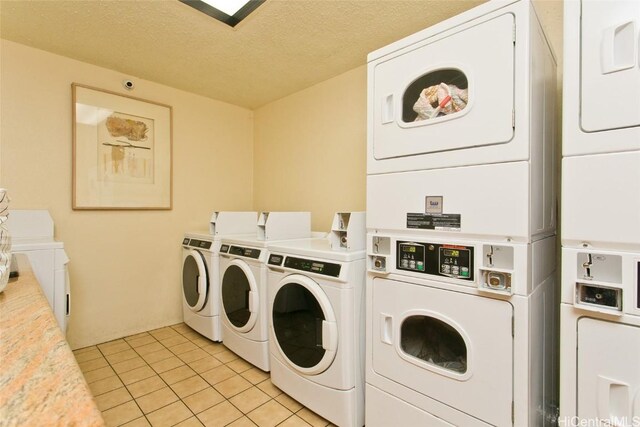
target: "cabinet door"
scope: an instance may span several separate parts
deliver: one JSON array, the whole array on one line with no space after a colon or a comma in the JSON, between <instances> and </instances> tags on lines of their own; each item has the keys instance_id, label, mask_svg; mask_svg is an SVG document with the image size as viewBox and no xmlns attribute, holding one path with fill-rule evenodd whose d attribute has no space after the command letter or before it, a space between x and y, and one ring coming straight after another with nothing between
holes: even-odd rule
<instances>
[{"instance_id":1,"label":"cabinet door","mask_svg":"<svg viewBox=\"0 0 640 427\"><path fill-rule=\"evenodd\" d=\"M626 427L634 425L634 420L640 420L640 327L586 318L578 321L578 385L578 416L583 419L601 420L601 425Z\"/></svg>"},{"instance_id":2,"label":"cabinet door","mask_svg":"<svg viewBox=\"0 0 640 427\"><path fill-rule=\"evenodd\" d=\"M514 48L513 35L515 22L513 14L505 14L452 34L435 36L412 50L401 51L394 56L376 63L373 72L373 91L372 97L374 155L376 159L382 159L439 152L481 146L505 143L513 138L514 62Z\"/></svg>"},{"instance_id":3,"label":"cabinet door","mask_svg":"<svg viewBox=\"0 0 640 427\"><path fill-rule=\"evenodd\" d=\"M640 126L640 67L638 63L640 24L640 2L636 0L600 0L600 1L582 1L581 36L581 127L588 132L593 132L614 129Z\"/></svg>"}]
</instances>

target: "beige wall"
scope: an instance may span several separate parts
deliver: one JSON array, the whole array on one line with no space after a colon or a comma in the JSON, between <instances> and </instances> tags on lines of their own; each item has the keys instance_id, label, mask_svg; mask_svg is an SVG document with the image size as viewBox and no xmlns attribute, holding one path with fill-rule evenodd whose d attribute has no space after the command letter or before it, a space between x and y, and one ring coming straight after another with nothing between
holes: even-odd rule
<instances>
[{"instance_id":1,"label":"beige wall","mask_svg":"<svg viewBox=\"0 0 640 427\"><path fill-rule=\"evenodd\" d=\"M366 67L362 66L331 79L255 110L254 175L254 207L258 210L307 210L312 212L312 227L318 231L328 231L335 211L360 211L365 209L366 157Z\"/></svg>"},{"instance_id":2,"label":"beige wall","mask_svg":"<svg viewBox=\"0 0 640 427\"><path fill-rule=\"evenodd\" d=\"M181 239L185 230L206 228L212 210L246 210L252 208L253 160L253 113L248 110L135 78L136 88L131 95L171 105L173 109L173 211L72 211L71 206L72 137L71 130L71 82L77 82L125 94L120 82L129 76L3 40L0 46L2 58L0 80L1 103L0 158L0 186L9 188L14 209L48 209L55 221L57 239L63 241L70 260L70 274L72 286L72 315L68 332L69 343L75 348L182 321L181 300Z\"/></svg>"}]
</instances>

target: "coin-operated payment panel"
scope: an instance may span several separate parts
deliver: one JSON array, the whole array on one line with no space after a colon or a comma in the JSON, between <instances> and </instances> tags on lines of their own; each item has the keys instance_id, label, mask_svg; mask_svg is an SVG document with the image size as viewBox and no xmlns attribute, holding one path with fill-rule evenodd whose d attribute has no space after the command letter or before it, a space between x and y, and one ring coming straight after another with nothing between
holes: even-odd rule
<instances>
[{"instance_id":1,"label":"coin-operated payment panel","mask_svg":"<svg viewBox=\"0 0 640 427\"><path fill-rule=\"evenodd\" d=\"M470 246L447 244L427 243L409 242L397 241L397 269L407 271L416 272L446 277L473 281L473 256L474 248Z\"/></svg>"}]
</instances>

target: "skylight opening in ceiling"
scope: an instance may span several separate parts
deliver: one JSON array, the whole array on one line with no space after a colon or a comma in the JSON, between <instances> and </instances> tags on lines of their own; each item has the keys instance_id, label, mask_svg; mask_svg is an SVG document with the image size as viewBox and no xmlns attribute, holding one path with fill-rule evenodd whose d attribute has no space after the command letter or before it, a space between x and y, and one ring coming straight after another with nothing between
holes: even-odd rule
<instances>
[{"instance_id":1,"label":"skylight opening in ceiling","mask_svg":"<svg viewBox=\"0 0 640 427\"><path fill-rule=\"evenodd\" d=\"M232 27L234 27L266 0L178 0Z\"/></svg>"}]
</instances>

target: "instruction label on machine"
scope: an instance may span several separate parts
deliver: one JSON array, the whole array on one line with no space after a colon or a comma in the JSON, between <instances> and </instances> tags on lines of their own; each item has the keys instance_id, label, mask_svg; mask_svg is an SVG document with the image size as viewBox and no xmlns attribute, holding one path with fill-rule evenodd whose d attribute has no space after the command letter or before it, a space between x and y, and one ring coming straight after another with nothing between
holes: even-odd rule
<instances>
[{"instance_id":1,"label":"instruction label on machine","mask_svg":"<svg viewBox=\"0 0 640 427\"><path fill-rule=\"evenodd\" d=\"M412 229L422 229L446 231L461 231L461 214L441 214L419 213L407 213L407 228Z\"/></svg>"}]
</instances>

